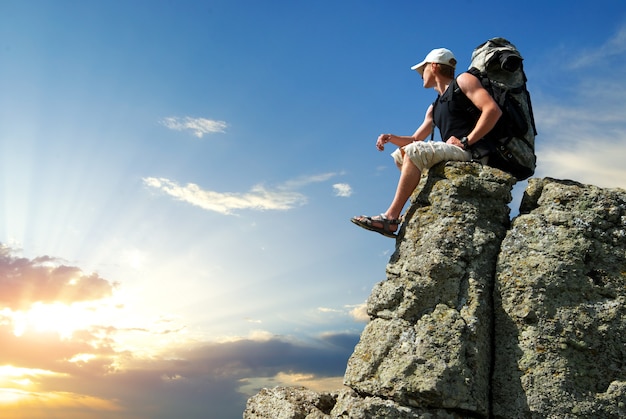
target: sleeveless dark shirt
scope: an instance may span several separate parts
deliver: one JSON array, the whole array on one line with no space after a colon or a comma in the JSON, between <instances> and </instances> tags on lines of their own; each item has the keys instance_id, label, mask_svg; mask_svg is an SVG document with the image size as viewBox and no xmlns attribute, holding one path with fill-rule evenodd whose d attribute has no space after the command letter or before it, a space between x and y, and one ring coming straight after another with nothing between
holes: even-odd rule
<instances>
[{"instance_id":1,"label":"sleeveless dark shirt","mask_svg":"<svg viewBox=\"0 0 626 419\"><path fill-rule=\"evenodd\" d=\"M437 100L433 103L433 120L435 124L439 129L442 141L446 141L452 136L459 138L466 136L471 132L479 118L480 112L462 92L455 79L450 84L443 95L438 96Z\"/></svg>"}]
</instances>

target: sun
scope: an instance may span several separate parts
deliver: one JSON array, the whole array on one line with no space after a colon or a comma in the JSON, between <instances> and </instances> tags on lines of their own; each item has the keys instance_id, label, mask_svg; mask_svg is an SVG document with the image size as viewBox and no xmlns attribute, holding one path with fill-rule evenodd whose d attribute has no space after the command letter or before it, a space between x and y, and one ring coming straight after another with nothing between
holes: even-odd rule
<instances>
[{"instance_id":1,"label":"sun","mask_svg":"<svg viewBox=\"0 0 626 419\"><path fill-rule=\"evenodd\" d=\"M71 339L74 333L80 330L84 330L98 323L102 316L101 312L91 303L78 303L66 304L58 302L50 303L43 303L39 302L33 304L28 311L13 312L11 315L13 322L13 334L18 337L27 332L54 332L58 334L61 339Z\"/></svg>"}]
</instances>

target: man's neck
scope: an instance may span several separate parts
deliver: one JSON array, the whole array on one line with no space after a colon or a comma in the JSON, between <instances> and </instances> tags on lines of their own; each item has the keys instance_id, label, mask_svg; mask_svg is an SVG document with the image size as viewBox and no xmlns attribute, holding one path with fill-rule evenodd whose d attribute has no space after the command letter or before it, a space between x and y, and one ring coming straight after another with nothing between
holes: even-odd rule
<instances>
[{"instance_id":1,"label":"man's neck","mask_svg":"<svg viewBox=\"0 0 626 419\"><path fill-rule=\"evenodd\" d=\"M443 94L447 89L453 80L449 78L445 77L441 77L436 79L436 83L434 87L434 88L438 93L439 95L443 95Z\"/></svg>"}]
</instances>

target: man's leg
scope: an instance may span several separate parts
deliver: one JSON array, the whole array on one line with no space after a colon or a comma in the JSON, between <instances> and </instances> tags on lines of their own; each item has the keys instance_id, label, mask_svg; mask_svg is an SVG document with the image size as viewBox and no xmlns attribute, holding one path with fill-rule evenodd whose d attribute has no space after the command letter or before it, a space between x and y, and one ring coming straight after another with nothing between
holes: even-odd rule
<instances>
[{"instance_id":1,"label":"man's leg","mask_svg":"<svg viewBox=\"0 0 626 419\"><path fill-rule=\"evenodd\" d=\"M419 183L421 178L421 172L408 157L403 159L400 176L394 198L390 206L383 216L390 220L397 220L399 217L406 203ZM384 222L380 220L379 216L369 217L371 219L371 226L378 228L383 228ZM396 224L390 224L388 228L391 232L395 232L398 228ZM355 219L363 221L368 217L362 216Z\"/></svg>"},{"instance_id":2,"label":"man's leg","mask_svg":"<svg viewBox=\"0 0 626 419\"><path fill-rule=\"evenodd\" d=\"M401 173L394 199L388 210L383 214L390 219L398 219L406 203L418 185L421 179L421 170L413 163L412 158L415 158L418 162L422 162L424 168L429 168L438 163L445 161L471 161L471 153L464 151L459 147L441 142L428 141L430 142L415 142L403 148L403 155Z\"/></svg>"},{"instance_id":3,"label":"man's leg","mask_svg":"<svg viewBox=\"0 0 626 419\"><path fill-rule=\"evenodd\" d=\"M390 206L384 214L388 219L398 219L406 203L418 185L421 179L421 172L408 157L403 159L403 162L400 176L394 198Z\"/></svg>"},{"instance_id":4,"label":"man's leg","mask_svg":"<svg viewBox=\"0 0 626 419\"><path fill-rule=\"evenodd\" d=\"M411 143L401 149L402 157L393 154L395 163L400 167L401 173L394 198L386 212L382 214L386 219L384 223L379 216L368 217L362 216L353 218L352 221L364 228L369 229L375 228L375 231L383 230L387 233L396 231L398 227L398 220L406 203L421 180L421 169L411 160L414 159L419 163L423 164L423 168L429 168L442 161L471 161L471 153L465 151L458 147L441 142L420 142Z\"/></svg>"}]
</instances>

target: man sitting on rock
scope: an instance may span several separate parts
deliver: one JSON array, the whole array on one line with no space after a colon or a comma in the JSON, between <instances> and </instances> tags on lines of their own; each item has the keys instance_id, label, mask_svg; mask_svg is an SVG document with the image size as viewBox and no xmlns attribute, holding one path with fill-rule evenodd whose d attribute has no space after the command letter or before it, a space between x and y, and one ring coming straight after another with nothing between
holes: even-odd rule
<instances>
[{"instance_id":1,"label":"man sitting on rock","mask_svg":"<svg viewBox=\"0 0 626 419\"><path fill-rule=\"evenodd\" d=\"M394 198L387 211L377 216L363 216L353 217L351 221L361 227L381 234L388 237L396 237L400 222L400 215L406 203L419 183L423 171L442 161L472 161L471 147L476 145L495 125L502 113L497 104L475 76L465 72L455 78L456 59L450 50L443 48L431 50L424 60L410 68L421 74L424 88L432 88L438 92L438 99L428 107L424 120L412 136L401 136L390 134L381 134L376 141L376 148L382 152L386 143L391 143L399 147L392 155L401 172ZM453 97L463 93L481 113L478 115ZM435 125L440 129L442 142L425 141L432 133Z\"/></svg>"}]
</instances>

